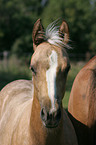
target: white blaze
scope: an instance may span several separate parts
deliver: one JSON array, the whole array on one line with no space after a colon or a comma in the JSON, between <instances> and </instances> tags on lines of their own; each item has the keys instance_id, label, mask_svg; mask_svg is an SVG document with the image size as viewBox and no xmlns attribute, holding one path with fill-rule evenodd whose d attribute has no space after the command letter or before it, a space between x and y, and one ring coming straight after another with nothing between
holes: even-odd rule
<instances>
[{"instance_id":1,"label":"white blaze","mask_svg":"<svg viewBox=\"0 0 96 145\"><path fill-rule=\"evenodd\" d=\"M50 67L46 72L46 77L48 89L48 94L51 101L52 107L54 109L55 109L55 105L56 91L56 72L58 64L58 57L56 51L53 50L49 58L50 58Z\"/></svg>"}]
</instances>

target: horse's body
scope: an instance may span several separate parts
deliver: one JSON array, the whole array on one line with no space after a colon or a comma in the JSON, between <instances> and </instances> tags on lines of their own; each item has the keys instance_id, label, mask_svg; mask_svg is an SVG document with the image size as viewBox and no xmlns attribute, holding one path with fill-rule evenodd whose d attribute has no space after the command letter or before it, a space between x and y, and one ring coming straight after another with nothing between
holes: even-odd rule
<instances>
[{"instance_id":1,"label":"horse's body","mask_svg":"<svg viewBox=\"0 0 96 145\"><path fill-rule=\"evenodd\" d=\"M32 57L30 67L32 71L33 77L32 81L23 80L15 81L9 84L1 90L0 95L0 145L77 145L77 140L74 129L65 111L62 106L62 99L64 95L65 89L65 84L68 71L69 67L69 62L67 54L65 50L63 50L51 42L55 42L51 38L43 42L43 32L41 33L43 28L39 19L34 25L33 34L33 43L35 52ZM67 24L63 21L62 30L64 30ZM50 29L51 34L54 31ZM62 39L60 37L59 43Z\"/></svg>"},{"instance_id":2,"label":"horse's body","mask_svg":"<svg viewBox=\"0 0 96 145\"><path fill-rule=\"evenodd\" d=\"M83 67L76 77L74 82L72 88L69 100L68 109L69 113L70 113L69 115L73 123L77 134L79 145L95 145L96 143L96 56L95 56Z\"/></svg>"}]
</instances>

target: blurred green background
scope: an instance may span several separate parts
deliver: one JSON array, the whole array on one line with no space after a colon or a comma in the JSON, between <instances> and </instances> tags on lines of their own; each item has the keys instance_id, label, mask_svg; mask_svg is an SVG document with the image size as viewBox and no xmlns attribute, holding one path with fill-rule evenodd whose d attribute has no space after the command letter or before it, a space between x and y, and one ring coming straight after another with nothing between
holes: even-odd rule
<instances>
[{"instance_id":1,"label":"blurred green background","mask_svg":"<svg viewBox=\"0 0 96 145\"><path fill-rule=\"evenodd\" d=\"M73 81L77 73L90 58L95 55L96 51L96 0L78 0L80 1L74 0L27 0L29 1L23 0L0 0L0 90L5 85L10 82L14 80L21 79L31 79L31 72L29 69L30 60L32 53L33 55L32 36L32 32L33 26L37 19L40 18L42 19L42 23L45 28L52 22L58 18L66 20L69 26L70 34L70 41L69 43L73 49L68 51L69 56L71 61L71 69L69 73L68 78L65 97L64 100L64 106L67 107L68 101L68 99Z\"/></svg>"},{"instance_id":2,"label":"blurred green background","mask_svg":"<svg viewBox=\"0 0 96 145\"><path fill-rule=\"evenodd\" d=\"M74 49L72 52L79 53L85 53L88 51L92 53L92 52L96 52L96 0L78 0L80 1L74 0L26 0L0 0L0 52L4 51L5 50L10 51L16 53L20 56L25 55L30 52L32 53L32 41L31 37L32 33L32 29L35 22L38 18L41 18L44 26L46 28L48 24L55 20L59 18L63 18L68 22L70 31L70 39L72 43L70 44L72 45Z\"/></svg>"}]
</instances>

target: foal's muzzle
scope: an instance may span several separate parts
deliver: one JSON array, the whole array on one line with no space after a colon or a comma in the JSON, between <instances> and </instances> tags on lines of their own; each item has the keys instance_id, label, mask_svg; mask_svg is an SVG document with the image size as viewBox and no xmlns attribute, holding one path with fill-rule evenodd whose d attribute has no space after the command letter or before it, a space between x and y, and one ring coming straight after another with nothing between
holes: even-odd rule
<instances>
[{"instance_id":1,"label":"foal's muzzle","mask_svg":"<svg viewBox=\"0 0 96 145\"><path fill-rule=\"evenodd\" d=\"M52 112L53 111L49 111L49 112L44 108L41 109L41 115L40 113L42 121L45 127L49 128L53 128L57 127L61 118L61 111L60 107L59 109Z\"/></svg>"}]
</instances>

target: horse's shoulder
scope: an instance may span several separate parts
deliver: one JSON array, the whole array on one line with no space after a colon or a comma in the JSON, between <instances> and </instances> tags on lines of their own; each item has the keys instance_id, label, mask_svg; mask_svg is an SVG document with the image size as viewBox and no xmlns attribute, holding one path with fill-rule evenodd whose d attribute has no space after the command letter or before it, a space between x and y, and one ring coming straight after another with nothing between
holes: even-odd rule
<instances>
[{"instance_id":1,"label":"horse's shoulder","mask_svg":"<svg viewBox=\"0 0 96 145\"><path fill-rule=\"evenodd\" d=\"M20 87L21 88L25 86L26 85L31 85L32 81L28 80L24 80L22 79L20 80L16 80L9 83L1 90L1 92L5 90L9 90L11 87L11 89L14 88L19 88Z\"/></svg>"},{"instance_id":2,"label":"horse's shoulder","mask_svg":"<svg viewBox=\"0 0 96 145\"><path fill-rule=\"evenodd\" d=\"M9 95L11 95L11 93L15 93L18 91L26 90L24 91L32 90L32 81L26 80L18 80L11 82L8 84L1 90L0 95L0 99L5 97Z\"/></svg>"}]
</instances>

